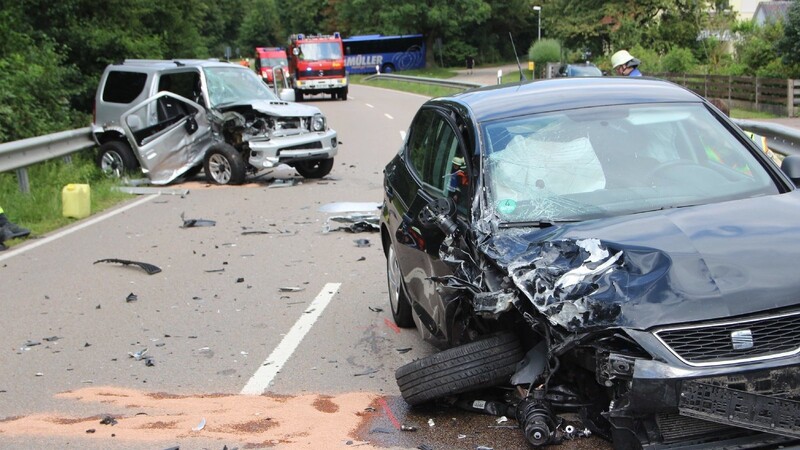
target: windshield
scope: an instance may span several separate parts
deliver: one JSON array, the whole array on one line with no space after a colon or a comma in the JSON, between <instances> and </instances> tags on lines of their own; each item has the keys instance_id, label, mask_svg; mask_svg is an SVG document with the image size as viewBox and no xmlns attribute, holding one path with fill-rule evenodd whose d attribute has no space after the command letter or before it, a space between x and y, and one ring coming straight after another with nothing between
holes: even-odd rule
<instances>
[{"instance_id":1,"label":"windshield","mask_svg":"<svg viewBox=\"0 0 800 450\"><path fill-rule=\"evenodd\" d=\"M486 148L484 156L490 205L501 222L569 221L613 216L659 209L688 206L777 193L778 189L762 164L738 138L727 129L701 104L672 104L599 107L550 113L488 123L482 126Z\"/></svg>"},{"instance_id":2,"label":"windshield","mask_svg":"<svg viewBox=\"0 0 800 450\"><path fill-rule=\"evenodd\" d=\"M268 68L272 69L272 67L281 65L284 66L288 65L286 58L262 58L260 61L261 67Z\"/></svg>"},{"instance_id":3,"label":"windshield","mask_svg":"<svg viewBox=\"0 0 800 450\"><path fill-rule=\"evenodd\" d=\"M583 77L602 76L602 72L595 66L587 65L583 66L577 65L568 66L567 75L571 77Z\"/></svg>"},{"instance_id":4,"label":"windshield","mask_svg":"<svg viewBox=\"0 0 800 450\"><path fill-rule=\"evenodd\" d=\"M304 43L300 45L300 58L307 61L327 60L336 59L341 59L342 57L341 47L339 42L323 42L321 43Z\"/></svg>"},{"instance_id":5,"label":"windshield","mask_svg":"<svg viewBox=\"0 0 800 450\"><path fill-rule=\"evenodd\" d=\"M257 99L270 100L278 100L266 84L252 70L242 67L232 65L228 67L211 67L203 68L207 84L209 99L211 107L234 103L247 103Z\"/></svg>"}]
</instances>

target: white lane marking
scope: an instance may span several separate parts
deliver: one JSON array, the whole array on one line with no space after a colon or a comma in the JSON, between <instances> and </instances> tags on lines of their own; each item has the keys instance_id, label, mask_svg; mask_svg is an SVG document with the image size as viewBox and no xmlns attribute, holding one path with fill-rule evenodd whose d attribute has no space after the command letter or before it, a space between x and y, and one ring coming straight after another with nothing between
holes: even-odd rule
<instances>
[{"instance_id":1,"label":"white lane marking","mask_svg":"<svg viewBox=\"0 0 800 450\"><path fill-rule=\"evenodd\" d=\"M242 395L261 395L273 380L277 374L288 360L339 289L342 283L327 283L298 320L243 388L241 392Z\"/></svg>"},{"instance_id":2,"label":"white lane marking","mask_svg":"<svg viewBox=\"0 0 800 450\"><path fill-rule=\"evenodd\" d=\"M390 114L386 113L384 115L389 119L394 119Z\"/></svg>"},{"instance_id":3,"label":"white lane marking","mask_svg":"<svg viewBox=\"0 0 800 450\"><path fill-rule=\"evenodd\" d=\"M404 142L406 138L406 131L401 130L400 132L401 140Z\"/></svg>"},{"instance_id":4,"label":"white lane marking","mask_svg":"<svg viewBox=\"0 0 800 450\"><path fill-rule=\"evenodd\" d=\"M370 108L374 108L374 106L368 103L366 103L366 107L367 106Z\"/></svg>"},{"instance_id":5,"label":"white lane marking","mask_svg":"<svg viewBox=\"0 0 800 450\"><path fill-rule=\"evenodd\" d=\"M40 239L32 240L20 246L7 251L0 255L0 262L18 254L20 254L46 244L77 231L88 227L126 211L149 201L159 195L149 195L134 202L120 208L95 217L87 221L75 226L56 233L47 237Z\"/></svg>"}]
</instances>

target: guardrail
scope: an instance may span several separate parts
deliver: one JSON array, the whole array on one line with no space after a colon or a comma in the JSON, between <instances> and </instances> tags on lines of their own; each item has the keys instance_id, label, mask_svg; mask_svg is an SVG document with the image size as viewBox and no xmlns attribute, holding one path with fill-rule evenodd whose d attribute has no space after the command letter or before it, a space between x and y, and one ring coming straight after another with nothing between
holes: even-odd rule
<instances>
[{"instance_id":1,"label":"guardrail","mask_svg":"<svg viewBox=\"0 0 800 450\"><path fill-rule=\"evenodd\" d=\"M0 172L12 170L17 171L19 185L22 192L28 193L30 189L26 167L41 162L54 158L67 156L75 152L89 148L95 145L91 135L91 127L80 128L6 143L0 144Z\"/></svg>"},{"instance_id":2,"label":"guardrail","mask_svg":"<svg viewBox=\"0 0 800 450\"><path fill-rule=\"evenodd\" d=\"M775 152L785 156L788 155L800 155L800 130L779 124L768 122L739 119L732 119L742 129L767 137L767 147Z\"/></svg>"},{"instance_id":3,"label":"guardrail","mask_svg":"<svg viewBox=\"0 0 800 450\"><path fill-rule=\"evenodd\" d=\"M421 77L399 75L393 74L377 74L365 77L364 80L366 81L374 79L388 80L392 80L417 83L422 84L435 85L444 87L467 89L485 86L483 84L470 82L456 81L444 79Z\"/></svg>"}]
</instances>

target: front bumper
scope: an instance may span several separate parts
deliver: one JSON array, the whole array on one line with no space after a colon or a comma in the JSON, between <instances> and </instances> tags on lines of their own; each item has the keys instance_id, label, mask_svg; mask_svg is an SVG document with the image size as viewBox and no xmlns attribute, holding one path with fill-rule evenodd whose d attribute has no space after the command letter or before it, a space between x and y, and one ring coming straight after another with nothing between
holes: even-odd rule
<instances>
[{"instance_id":1,"label":"front bumper","mask_svg":"<svg viewBox=\"0 0 800 450\"><path fill-rule=\"evenodd\" d=\"M345 88L348 86L348 81L346 77L341 78L319 79L299 79L295 81L295 88L305 93L308 93L318 91L327 91Z\"/></svg>"},{"instance_id":2,"label":"front bumper","mask_svg":"<svg viewBox=\"0 0 800 450\"><path fill-rule=\"evenodd\" d=\"M334 157L338 150L337 132L331 129L321 132L313 132L295 135L252 140L248 142L250 151L249 163L258 169L275 167L280 164L286 164L306 160L329 159Z\"/></svg>"}]
</instances>

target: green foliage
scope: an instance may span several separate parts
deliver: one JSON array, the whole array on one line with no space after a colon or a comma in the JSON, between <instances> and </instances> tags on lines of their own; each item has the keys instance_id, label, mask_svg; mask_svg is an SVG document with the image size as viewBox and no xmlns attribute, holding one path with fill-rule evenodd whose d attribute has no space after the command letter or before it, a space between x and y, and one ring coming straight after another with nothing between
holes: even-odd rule
<instances>
[{"instance_id":1,"label":"green foliage","mask_svg":"<svg viewBox=\"0 0 800 450\"><path fill-rule=\"evenodd\" d=\"M796 0L792 2L789 8L782 38L778 41L777 48L782 58L783 62L788 65L796 65L800 64L800 1ZM800 77L800 72L796 72L792 71Z\"/></svg>"},{"instance_id":2,"label":"green foliage","mask_svg":"<svg viewBox=\"0 0 800 450\"><path fill-rule=\"evenodd\" d=\"M284 46L287 34L284 30L280 21L278 9L274 0L251 0L246 10L239 30L238 43L243 55L249 55L253 54L255 47L274 46Z\"/></svg>"},{"instance_id":3,"label":"green foliage","mask_svg":"<svg viewBox=\"0 0 800 450\"><path fill-rule=\"evenodd\" d=\"M529 48L528 55L529 60L534 62L537 69L540 75L543 73L544 68L548 62L559 62L561 59L561 47L558 41L554 39L543 39L533 43L533 45Z\"/></svg>"},{"instance_id":4,"label":"green foliage","mask_svg":"<svg viewBox=\"0 0 800 450\"><path fill-rule=\"evenodd\" d=\"M661 58L656 51L637 44L628 50L633 56L641 61L641 63L639 67L641 72L645 75L649 73L660 72L664 71L661 62ZM607 60L609 72L611 70L610 57Z\"/></svg>"},{"instance_id":5,"label":"green foliage","mask_svg":"<svg viewBox=\"0 0 800 450\"><path fill-rule=\"evenodd\" d=\"M668 72L679 73L684 73L688 72L695 66L696 62L692 53L689 49L683 48L673 48L661 59L661 70Z\"/></svg>"},{"instance_id":6,"label":"green foliage","mask_svg":"<svg viewBox=\"0 0 800 450\"><path fill-rule=\"evenodd\" d=\"M62 217L61 193L64 186L71 183L89 184L91 191L91 211L94 213L107 208L130 196L112 189L117 185L118 180L106 178L96 167L92 159L93 151L73 155L71 164L60 160L52 160L29 167L28 172L32 192L25 194L20 192L17 178L14 172L0 173L0 196L3 208L11 220L32 230L34 235L45 233L71 223L75 220Z\"/></svg>"}]
</instances>

